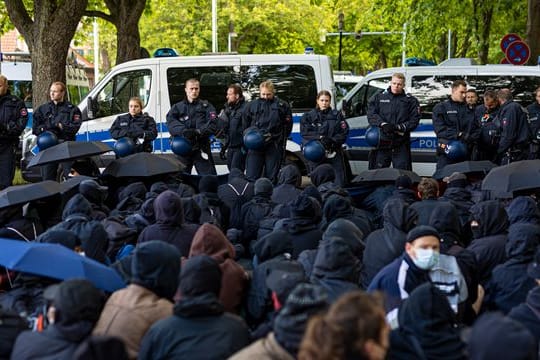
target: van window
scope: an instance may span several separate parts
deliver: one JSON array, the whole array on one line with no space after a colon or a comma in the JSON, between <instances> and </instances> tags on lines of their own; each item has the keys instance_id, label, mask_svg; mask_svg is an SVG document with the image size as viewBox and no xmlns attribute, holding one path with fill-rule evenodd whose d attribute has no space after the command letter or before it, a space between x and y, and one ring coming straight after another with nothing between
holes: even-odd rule
<instances>
[{"instance_id":1,"label":"van window","mask_svg":"<svg viewBox=\"0 0 540 360\"><path fill-rule=\"evenodd\" d=\"M115 76L98 92L96 96L98 108L96 117L104 117L118 114L128 112L128 108L129 99L134 96L139 96L143 104L143 108L147 104L150 92L151 78L151 70L147 69L142 69L134 71L122 73Z\"/></svg>"},{"instance_id":2,"label":"van window","mask_svg":"<svg viewBox=\"0 0 540 360\"><path fill-rule=\"evenodd\" d=\"M474 78L474 80L469 82L469 87L476 89L480 97L487 89L496 90L503 88L509 88L513 95L515 101L525 107L535 102L535 96L534 92L540 85L540 77L530 76L489 76L482 75Z\"/></svg>"},{"instance_id":3,"label":"van window","mask_svg":"<svg viewBox=\"0 0 540 360\"><path fill-rule=\"evenodd\" d=\"M27 108L32 108L32 81L16 80L8 80L8 86L12 95L16 96L24 101Z\"/></svg>"},{"instance_id":4,"label":"van window","mask_svg":"<svg viewBox=\"0 0 540 360\"><path fill-rule=\"evenodd\" d=\"M276 91L276 95L290 104L294 112L304 112L314 107L316 103L317 87L314 69L307 65L246 65L239 68L234 66L195 67L181 68L168 68L167 73L169 97L171 106L185 97L185 81L191 78L199 79L201 88L200 97L210 102L219 113L226 100L226 91L229 84L238 83L243 87L245 99L249 101L259 97L259 84L267 79L273 81Z\"/></svg>"},{"instance_id":5,"label":"van window","mask_svg":"<svg viewBox=\"0 0 540 360\"><path fill-rule=\"evenodd\" d=\"M447 100L450 96L452 83L456 80L463 80L470 83L474 77L470 76L469 77L460 75L429 76L422 75L418 76L413 76L411 80L412 89L410 93L418 99L422 113L422 118L431 118L434 106L443 101Z\"/></svg>"},{"instance_id":6,"label":"van window","mask_svg":"<svg viewBox=\"0 0 540 360\"><path fill-rule=\"evenodd\" d=\"M376 80L368 82L368 83L360 87L360 89L351 97L350 102L350 112L346 114L347 118L363 116L367 115L368 102L370 98L376 94L383 92L386 88L392 77L387 78L380 78Z\"/></svg>"}]
</instances>

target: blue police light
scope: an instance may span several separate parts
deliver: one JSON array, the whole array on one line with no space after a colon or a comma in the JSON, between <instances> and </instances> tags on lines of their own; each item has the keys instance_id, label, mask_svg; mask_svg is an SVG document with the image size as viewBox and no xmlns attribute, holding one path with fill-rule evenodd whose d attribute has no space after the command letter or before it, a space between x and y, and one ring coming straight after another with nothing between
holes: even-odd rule
<instances>
[{"instance_id":1,"label":"blue police light","mask_svg":"<svg viewBox=\"0 0 540 360\"><path fill-rule=\"evenodd\" d=\"M179 55L175 49L171 48L159 48L155 50L153 54L153 57L175 57L179 56Z\"/></svg>"}]
</instances>

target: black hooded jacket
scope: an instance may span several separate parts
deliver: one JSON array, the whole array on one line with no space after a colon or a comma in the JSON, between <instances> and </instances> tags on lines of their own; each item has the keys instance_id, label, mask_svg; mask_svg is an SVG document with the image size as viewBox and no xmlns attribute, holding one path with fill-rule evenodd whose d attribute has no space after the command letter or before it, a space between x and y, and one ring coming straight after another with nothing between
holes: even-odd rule
<instances>
[{"instance_id":1,"label":"black hooded jacket","mask_svg":"<svg viewBox=\"0 0 540 360\"><path fill-rule=\"evenodd\" d=\"M232 210L235 202L240 195L244 196L245 201L249 201L253 197L254 193L254 184L246 180L244 173L239 169L233 167L230 171L227 184L220 185L218 188L218 195L221 200Z\"/></svg>"},{"instance_id":2,"label":"black hooded jacket","mask_svg":"<svg viewBox=\"0 0 540 360\"><path fill-rule=\"evenodd\" d=\"M367 236L366 241L366 248L363 255L362 283L364 288L367 288L374 277L380 270L402 254L405 246L407 233L415 226L418 217L415 211L400 199L394 198L387 201L383 210L383 228L374 231Z\"/></svg>"},{"instance_id":3,"label":"black hooded jacket","mask_svg":"<svg viewBox=\"0 0 540 360\"><path fill-rule=\"evenodd\" d=\"M536 286L529 292L525 301L515 307L509 312L508 316L524 325L536 339L538 341L540 341L540 286Z\"/></svg>"},{"instance_id":4,"label":"black hooded jacket","mask_svg":"<svg viewBox=\"0 0 540 360\"><path fill-rule=\"evenodd\" d=\"M156 223L148 226L143 230L138 239L139 243L152 240L161 240L173 245L179 250L182 256L188 257L193 237L199 226L197 225L184 223L183 210L181 203L181 198L174 192L169 190L160 194L154 201L154 206Z\"/></svg>"},{"instance_id":5,"label":"black hooded jacket","mask_svg":"<svg viewBox=\"0 0 540 360\"><path fill-rule=\"evenodd\" d=\"M320 225L322 230L325 230L330 223L339 218L346 219L354 223L362 232L365 235L371 232L372 228L368 221L364 218L355 215L354 209L351 203L351 199L348 197L344 197L340 195L334 194L325 199L323 210L323 220Z\"/></svg>"},{"instance_id":6,"label":"black hooded jacket","mask_svg":"<svg viewBox=\"0 0 540 360\"><path fill-rule=\"evenodd\" d=\"M499 310L506 314L514 307L525 301L527 294L532 288L536 286L534 279L530 278L527 273L527 265L533 261L535 252L540 243L540 230L537 226L529 224L516 224L508 236L508 241L506 245L506 253L507 259L503 264L499 265L494 268L492 278L485 287L486 294L484 298L484 303L488 309Z\"/></svg>"},{"instance_id":7,"label":"black hooded jacket","mask_svg":"<svg viewBox=\"0 0 540 360\"><path fill-rule=\"evenodd\" d=\"M514 198L507 208L508 219L511 225L515 223L530 223L540 225L540 212L534 199L529 196L519 196Z\"/></svg>"},{"instance_id":8,"label":"black hooded jacket","mask_svg":"<svg viewBox=\"0 0 540 360\"><path fill-rule=\"evenodd\" d=\"M278 184L274 189L272 195L272 201L277 204L284 204L295 201L298 196L300 195L301 191L300 187L301 183L301 174L297 167L291 164L283 167L280 171L278 177Z\"/></svg>"},{"instance_id":9,"label":"black hooded jacket","mask_svg":"<svg viewBox=\"0 0 540 360\"><path fill-rule=\"evenodd\" d=\"M33 240L43 233L43 228L40 222L36 219L23 216L22 206L16 205L14 206L7 207L0 209L0 238L6 238L20 240Z\"/></svg>"},{"instance_id":10,"label":"black hooded jacket","mask_svg":"<svg viewBox=\"0 0 540 360\"><path fill-rule=\"evenodd\" d=\"M429 225L430 218L433 211L440 203L436 198L429 198L427 199L423 199L420 201L415 202L411 204L411 209L413 209L418 213L418 218L417 225Z\"/></svg>"},{"instance_id":11,"label":"black hooded jacket","mask_svg":"<svg viewBox=\"0 0 540 360\"><path fill-rule=\"evenodd\" d=\"M458 213L460 223L461 227L461 234L468 238L470 233L469 229L469 210L474 204L471 198L472 198L471 192L466 188L452 185L452 183L449 183L449 187L445 190L444 195L439 198L439 201L449 201L453 205L454 205ZM464 245L468 245L467 243Z\"/></svg>"},{"instance_id":12,"label":"black hooded jacket","mask_svg":"<svg viewBox=\"0 0 540 360\"><path fill-rule=\"evenodd\" d=\"M132 214L138 210L144 201L147 191L147 190L143 182L134 182L119 190L117 197L118 198L118 202L115 208L111 211L110 215L113 216L121 215L122 216L126 216Z\"/></svg>"},{"instance_id":13,"label":"black hooded jacket","mask_svg":"<svg viewBox=\"0 0 540 360\"><path fill-rule=\"evenodd\" d=\"M417 287L404 302L399 311L399 328L391 332L390 341L390 350L387 359L425 359L429 360L460 359L466 359L464 343L460 339L459 331L455 324L455 317L446 297L436 287L428 282Z\"/></svg>"}]
</instances>

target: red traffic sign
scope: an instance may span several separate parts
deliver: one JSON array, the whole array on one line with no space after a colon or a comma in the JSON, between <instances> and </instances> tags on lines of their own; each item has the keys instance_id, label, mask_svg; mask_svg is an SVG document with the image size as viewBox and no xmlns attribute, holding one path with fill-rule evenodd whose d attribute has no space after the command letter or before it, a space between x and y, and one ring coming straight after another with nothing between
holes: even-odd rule
<instances>
[{"instance_id":1,"label":"red traffic sign","mask_svg":"<svg viewBox=\"0 0 540 360\"><path fill-rule=\"evenodd\" d=\"M508 33L510 34L507 34L501 39L500 46L503 53L506 53L506 51L509 45L513 42L522 40L520 36L516 34L512 33Z\"/></svg>"},{"instance_id":2,"label":"red traffic sign","mask_svg":"<svg viewBox=\"0 0 540 360\"><path fill-rule=\"evenodd\" d=\"M500 60L500 64L510 64L510 63L506 57L505 57Z\"/></svg>"},{"instance_id":3,"label":"red traffic sign","mask_svg":"<svg viewBox=\"0 0 540 360\"><path fill-rule=\"evenodd\" d=\"M516 65L521 65L525 64L529 60L530 54L530 49L528 45L524 42L520 40L517 40L508 45L507 49L505 54L507 59L511 64Z\"/></svg>"}]
</instances>

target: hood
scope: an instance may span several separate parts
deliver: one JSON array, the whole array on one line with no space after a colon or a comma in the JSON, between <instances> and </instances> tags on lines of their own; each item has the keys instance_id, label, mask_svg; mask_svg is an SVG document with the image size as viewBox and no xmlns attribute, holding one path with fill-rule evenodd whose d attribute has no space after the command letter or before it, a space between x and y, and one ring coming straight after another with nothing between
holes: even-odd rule
<instances>
[{"instance_id":1,"label":"hood","mask_svg":"<svg viewBox=\"0 0 540 360\"><path fill-rule=\"evenodd\" d=\"M351 201L349 198L334 194L327 198L324 203L323 212L323 217L328 223L338 218L346 218L352 215L352 208Z\"/></svg>"},{"instance_id":2,"label":"hood","mask_svg":"<svg viewBox=\"0 0 540 360\"><path fill-rule=\"evenodd\" d=\"M232 168L229 173L229 177L228 175L229 182L233 179L237 178L241 179L245 179L245 175L244 172L237 168Z\"/></svg>"},{"instance_id":3,"label":"hood","mask_svg":"<svg viewBox=\"0 0 540 360\"><path fill-rule=\"evenodd\" d=\"M182 198L189 197L193 196L195 194L195 190L190 185L182 183L181 182L178 186L176 193Z\"/></svg>"},{"instance_id":4,"label":"hood","mask_svg":"<svg viewBox=\"0 0 540 360\"><path fill-rule=\"evenodd\" d=\"M322 209L323 200L321 195L317 188L312 184L310 184L304 188L303 193L315 199L319 204Z\"/></svg>"},{"instance_id":5,"label":"hood","mask_svg":"<svg viewBox=\"0 0 540 360\"><path fill-rule=\"evenodd\" d=\"M235 251L233 245L228 240L221 230L217 226L207 223L205 223L199 227L194 236L190 250L189 257L200 255L207 255L213 258L220 263L224 262L227 259L235 259Z\"/></svg>"},{"instance_id":6,"label":"hood","mask_svg":"<svg viewBox=\"0 0 540 360\"><path fill-rule=\"evenodd\" d=\"M495 235L506 233L508 229L509 223L507 214L500 202L495 200L491 200L478 203L471 207L470 212L470 219L478 222L478 226L471 226L474 238L480 238Z\"/></svg>"},{"instance_id":7,"label":"hood","mask_svg":"<svg viewBox=\"0 0 540 360\"><path fill-rule=\"evenodd\" d=\"M62 218L65 221L68 217L76 215L77 216L82 216L87 218L87 220L90 220L92 212L92 208L90 203L84 196L80 194L76 194L67 202L65 206L63 211Z\"/></svg>"},{"instance_id":8,"label":"hood","mask_svg":"<svg viewBox=\"0 0 540 360\"><path fill-rule=\"evenodd\" d=\"M445 191L443 197L442 195L441 200L447 199L456 201L471 202L471 193L468 189L461 187L448 187Z\"/></svg>"},{"instance_id":9,"label":"hood","mask_svg":"<svg viewBox=\"0 0 540 360\"><path fill-rule=\"evenodd\" d=\"M128 185L119 192L118 196L118 200L121 201L129 197L133 197L137 198L141 200L144 200L146 195L147 190L143 182L135 182Z\"/></svg>"},{"instance_id":10,"label":"hood","mask_svg":"<svg viewBox=\"0 0 540 360\"><path fill-rule=\"evenodd\" d=\"M340 280L357 284L359 284L361 265L360 259L353 254L349 245L340 239L335 239L332 241L324 242L319 246L311 275L311 282L324 279Z\"/></svg>"},{"instance_id":11,"label":"hood","mask_svg":"<svg viewBox=\"0 0 540 360\"><path fill-rule=\"evenodd\" d=\"M201 216L201 210L199 206L195 200L191 197L182 197L181 200L184 216L184 220L189 223L198 224Z\"/></svg>"},{"instance_id":12,"label":"hood","mask_svg":"<svg viewBox=\"0 0 540 360\"><path fill-rule=\"evenodd\" d=\"M365 236L359 228L351 221L344 219L337 219L330 223L322 237L323 242L329 242L335 239L342 241L348 244L353 254L359 258L362 256L365 245L364 238Z\"/></svg>"},{"instance_id":13,"label":"hood","mask_svg":"<svg viewBox=\"0 0 540 360\"><path fill-rule=\"evenodd\" d=\"M280 171L278 177L278 185L285 184L289 184L298 187L301 185L301 174L297 166L291 164L283 167Z\"/></svg>"},{"instance_id":14,"label":"hood","mask_svg":"<svg viewBox=\"0 0 540 360\"><path fill-rule=\"evenodd\" d=\"M441 246L444 242L448 246L460 242L461 232L461 227L457 210L451 203L442 201L434 208L430 217L429 224L427 225L431 226L437 230L441 236Z\"/></svg>"},{"instance_id":15,"label":"hood","mask_svg":"<svg viewBox=\"0 0 540 360\"><path fill-rule=\"evenodd\" d=\"M131 264L132 278L132 282L144 287L153 292L160 297L172 299L177 289L180 270L180 261L181 255L175 246L169 244L162 241L155 240L142 243L135 248Z\"/></svg>"},{"instance_id":16,"label":"hood","mask_svg":"<svg viewBox=\"0 0 540 360\"><path fill-rule=\"evenodd\" d=\"M165 224L178 226L182 225L184 221L183 210L180 196L172 191L168 190L159 195L154 201L154 208L156 223L161 224Z\"/></svg>"},{"instance_id":17,"label":"hood","mask_svg":"<svg viewBox=\"0 0 540 360\"><path fill-rule=\"evenodd\" d=\"M271 259L277 256L282 255L286 253L289 254L293 254L293 245L286 231L282 230L275 230L270 233L264 236L254 244L253 249L254 253L257 255L259 262L263 262Z\"/></svg>"},{"instance_id":18,"label":"hood","mask_svg":"<svg viewBox=\"0 0 540 360\"><path fill-rule=\"evenodd\" d=\"M511 226L510 229L507 242L505 247L506 251L506 255L508 259L513 258L525 262L532 262L533 260L536 249L540 244L540 226L531 224L516 224Z\"/></svg>"},{"instance_id":19,"label":"hood","mask_svg":"<svg viewBox=\"0 0 540 360\"><path fill-rule=\"evenodd\" d=\"M82 243L81 242L77 235L73 231L62 229L56 229L52 228L39 235L35 241L39 243L54 243L62 245L72 250L74 250L78 244Z\"/></svg>"},{"instance_id":20,"label":"hood","mask_svg":"<svg viewBox=\"0 0 540 360\"><path fill-rule=\"evenodd\" d=\"M320 205L317 200L303 193L301 193L291 205L291 213L292 217L299 218L306 218L315 219L319 222L322 214L321 210Z\"/></svg>"},{"instance_id":21,"label":"hood","mask_svg":"<svg viewBox=\"0 0 540 360\"><path fill-rule=\"evenodd\" d=\"M201 193L217 193L218 188L219 184L218 177L215 175L205 175L200 178L199 185L198 185L200 194Z\"/></svg>"},{"instance_id":22,"label":"hood","mask_svg":"<svg viewBox=\"0 0 540 360\"><path fill-rule=\"evenodd\" d=\"M146 193L145 198L148 199L157 197L158 195L167 190L169 190L169 188L166 183L162 182L163 181L160 181L153 183L150 188L150 191Z\"/></svg>"},{"instance_id":23,"label":"hood","mask_svg":"<svg viewBox=\"0 0 540 360\"><path fill-rule=\"evenodd\" d=\"M273 187L272 183L269 179L265 178L260 178L255 182L254 187L254 192L255 196L257 196L269 199L272 195L273 191Z\"/></svg>"},{"instance_id":24,"label":"hood","mask_svg":"<svg viewBox=\"0 0 540 360\"><path fill-rule=\"evenodd\" d=\"M534 199L528 196L519 196L514 198L510 204L507 209L508 217L511 225L518 222L523 222L539 224L540 222L540 212Z\"/></svg>"},{"instance_id":25,"label":"hood","mask_svg":"<svg viewBox=\"0 0 540 360\"><path fill-rule=\"evenodd\" d=\"M329 164L323 164L316 167L310 174L312 184L318 188L322 184L328 182L334 182L335 178L335 171L333 167Z\"/></svg>"},{"instance_id":26,"label":"hood","mask_svg":"<svg viewBox=\"0 0 540 360\"><path fill-rule=\"evenodd\" d=\"M23 213L22 206L18 205L13 205L15 206L10 206L0 209L0 225L6 224L10 222L11 220L21 218L23 217Z\"/></svg>"},{"instance_id":27,"label":"hood","mask_svg":"<svg viewBox=\"0 0 540 360\"><path fill-rule=\"evenodd\" d=\"M384 228L392 227L402 232L406 233L414 227L415 227L418 219L418 215L414 209L409 208L408 204L402 200L397 198L391 198L386 201L383 210L383 218Z\"/></svg>"}]
</instances>

